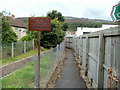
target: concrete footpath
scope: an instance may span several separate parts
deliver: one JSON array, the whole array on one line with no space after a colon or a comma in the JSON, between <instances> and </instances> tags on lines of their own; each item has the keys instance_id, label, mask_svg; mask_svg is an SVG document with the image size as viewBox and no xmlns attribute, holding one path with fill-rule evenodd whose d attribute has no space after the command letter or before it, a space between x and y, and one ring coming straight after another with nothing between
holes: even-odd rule
<instances>
[{"instance_id":1,"label":"concrete footpath","mask_svg":"<svg viewBox=\"0 0 120 90\"><path fill-rule=\"evenodd\" d=\"M67 49L66 52L65 61L63 67L62 66L61 76L57 81L55 87L56 88L86 88L86 86L85 82L81 76L79 76L79 70L76 65L76 62L75 62L73 54L71 50L69 49Z\"/></svg>"}]
</instances>

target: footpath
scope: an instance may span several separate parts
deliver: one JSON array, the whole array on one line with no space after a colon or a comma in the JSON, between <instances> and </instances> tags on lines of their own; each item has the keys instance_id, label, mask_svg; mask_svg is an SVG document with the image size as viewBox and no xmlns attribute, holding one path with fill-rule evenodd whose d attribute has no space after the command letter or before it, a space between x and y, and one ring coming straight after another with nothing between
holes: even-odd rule
<instances>
[{"instance_id":1,"label":"footpath","mask_svg":"<svg viewBox=\"0 0 120 90\"><path fill-rule=\"evenodd\" d=\"M76 60L75 62L74 57L72 51L69 49L67 49L66 52L65 61L63 67L62 66L61 76L57 81L55 87L53 88L87 88L85 82L81 76L79 74L79 70L77 66L76 65Z\"/></svg>"}]
</instances>

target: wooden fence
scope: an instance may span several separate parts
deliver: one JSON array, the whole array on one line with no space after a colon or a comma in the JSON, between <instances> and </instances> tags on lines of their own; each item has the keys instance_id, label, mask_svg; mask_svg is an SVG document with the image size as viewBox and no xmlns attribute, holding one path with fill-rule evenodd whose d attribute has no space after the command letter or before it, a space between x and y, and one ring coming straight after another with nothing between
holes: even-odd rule
<instances>
[{"instance_id":1,"label":"wooden fence","mask_svg":"<svg viewBox=\"0 0 120 90\"><path fill-rule=\"evenodd\" d=\"M77 58L81 61L82 65L82 69L85 71L85 75L88 77L91 82L92 87L97 88L107 88L108 86L108 69L111 68L112 68L112 70L118 74L119 81L120 79L120 27L114 27L116 28L111 28L97 32L92 33L83 35L81 36L71 38L71 41L73 41L73 48L76 54L77 54ZM120 89L120 84L119 87Z\"/></svg>"}]
</instances>

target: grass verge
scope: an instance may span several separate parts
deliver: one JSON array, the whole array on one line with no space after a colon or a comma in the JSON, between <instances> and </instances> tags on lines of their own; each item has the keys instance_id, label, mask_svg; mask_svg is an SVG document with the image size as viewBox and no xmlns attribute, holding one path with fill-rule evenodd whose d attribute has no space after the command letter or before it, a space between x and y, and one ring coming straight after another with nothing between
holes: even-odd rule
<instances>
[{"instance_id":1,"label":"grass verge","mask_svg":"<svg viewBox=\"0 0 120 90\"><path fill-rule=\"evenodd\" d=\"M28 56L32 56L38 53L38 51L39 50L35 49L33 50L32 50L26 53L22 54L18 56L7 58L2 59L2 63L1 64L3 65L14 62L15 61L25 58L30 57ZM44 51L40 51L41 53L47 51L47 49L42 50Z\"/></svg>"},{"instance_id":2,"label":"grass verge","mask_svg":"<svg viewBox=\"0 0 120 90\"><path fill-rule=\"evenodd\" d=\"M35 70L34 66L35 68L35 62L33 61L29 63L25 66L9 75L9 76L4 77L2 80L2 87L5 88L34 88L34 82L35 76L34 71L35 73L34 69ZM40 80L44 79L44 78L50 70L50 69L52 66L50 62L51 54L53 53L50 53L45 55L41 58L40 69L40 77L41 75Z\"/></svg>"}]
</instances>

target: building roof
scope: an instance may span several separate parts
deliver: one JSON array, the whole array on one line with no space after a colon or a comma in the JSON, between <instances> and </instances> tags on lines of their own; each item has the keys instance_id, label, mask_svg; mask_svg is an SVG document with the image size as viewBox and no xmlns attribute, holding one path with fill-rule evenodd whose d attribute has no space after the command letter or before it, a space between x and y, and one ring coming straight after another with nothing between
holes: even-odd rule
<instances>
[{"instance_id":1,"label":"building roof","mask_svg":"<svg viewBox=\"0 0 120 90\"><path fill-rule=\"evenodd\" d=\"M27 28L27 27L22 20L17 19L12 17L8 17L8 19L10 23L11 27L12 26L23 28Z\"/></svg>"}]
</instances>

